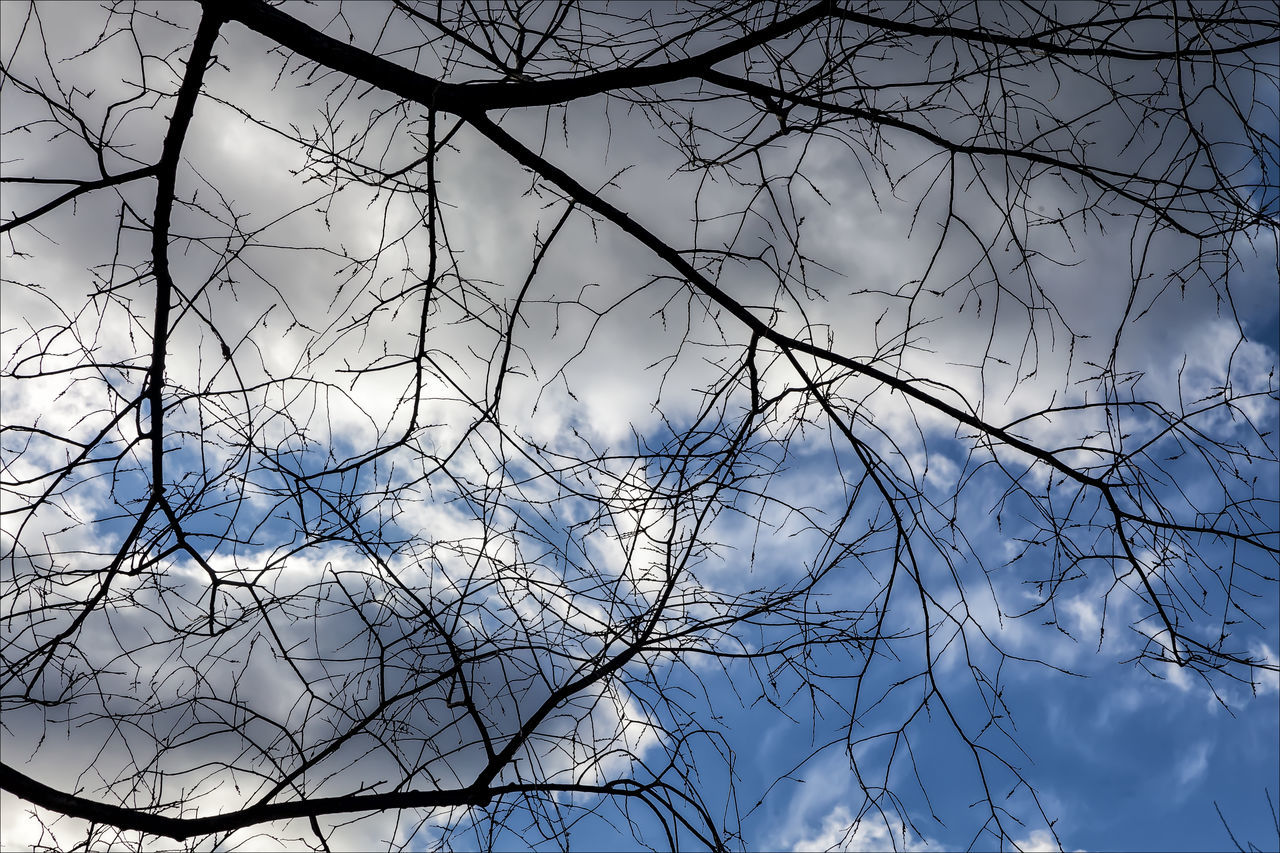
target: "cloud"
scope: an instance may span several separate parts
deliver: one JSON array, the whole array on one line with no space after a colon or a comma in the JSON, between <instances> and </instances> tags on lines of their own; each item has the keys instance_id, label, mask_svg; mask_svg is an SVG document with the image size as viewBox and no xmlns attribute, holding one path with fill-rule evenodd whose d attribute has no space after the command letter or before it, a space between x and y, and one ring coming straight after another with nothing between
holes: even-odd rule
<instances>
[{"instance_id":1,"label":"cloud","mask_svg":"<svg viewBox=\"0 0 1280 853\"><path fill-rule=\"evenodd\" d=\"M1063 849L1050 831L1043 829L1036 829L1026 836L1012 841L1013 846L1023 853L1058 853ZM1076 851L1076 853L1084 853L1084 851Z\"/></svg>"},{"instance_id":2,"label":"cloud","mask_svg":"<svg viewBox=\"0 0 1280 853\"><path fill-rule=\"evenodd\" d=\"M315 209L327 185L292 180L306 160L299 148L222 106L202 101L184 157L245 215L237 223L263 243L213 276L224 256L187 240L174 269L208 322L184 311L169 364L171 382L217 390L266 383L225 399L213 422L174 409L172 419L202 437L214 470L245 435L291 463L311 466L405 430L411 405L422 405L415 445L383 459L406 481L466 435L493 389L492 365L529 260L562 205L532 191L525 171L465 129L440 156L439 179L451 253L427 330L433 363L418 394L409 358L426 273L424 212L409 199L350 184L330 209ZM258 647L192 643L174 656L129 645L166 628L165 617L197 620L208 589L190 565L171 566L164 595L129 588L138 600L84 626L81 666L132 668L128 676L102 675L115 703L136 703L158 732L181 719L183 693L198 683L215 699L237 685L248 708L312 744L368 703L361 666L342 655L374 653L391 687L412 681L441 661L408 625L422 613L385 575L405 580L459 619L459 632L476 640L517 637L572 669L574 654L598 652L614 613L592 601L593 589L628 590L627 603L652 601L664 566L654 546L678 529L667 506L626 504L655 484L646 472L600 460L591 471L520 483L527 506L556 506L518 531L510 503L469 517L443 478L370 490L360 507L387 535L413 541L378 568L340 546L309 544L285 561L248 546L211 562L227 578L268 575L279 639ZM785 140L760 152L765 173L780 174L806 149L821 201L796 183L797 215L809 217L802 245L844 276L812 267L800 301L759 265L727 266L722 285L786 333L830 334L841 352L902 363L948 400L963 398L996 420L1082 399L1097 383L1073 383L1089 359L1106 364L1109 333L1067 343L1047 309L1029 315L1007 305L1051 298L1074 326L1123 315L1127 247L1086 233L1071 250L1082 266L1023 280L1012 273L1022 258L1007 254L999 282L979 277L944 293L948 276L961 277L974 247L949 248L908 307L902 297L926 268L946 192L941 188L915 216L916 183L931 180L930 166L878 199L839 139ZM570 460L588 440L614 449L654 437L664 417L687 424L747 344L742 326L709 308L631 239L576 214L546 259L513 330L512 367L498 414L507 432L481 425L447 472L489 498L533 470L508 450L516 434ZM551 134L544 151L587 183L608 181L616 164L636 166L605 193L679 248L691 245L690 222L700 218L702 248L737 239L740 255L778 247L775 215L758 205L742 227L730 216L757 188L680 172L680 155L656 142L641 111L611 116L594 102L566 108L563 145ZM802 576L834 541L815 521L843 508L849 459L792 394L763 431L807 423L765 488L786 507L738 506L701 532L729 554L697 568L722 593ZM1239 342L1231 323L1212 312L1212 293L1194 288L1186 300L1164 299L1127 333L1122 362L1147 370L1144 387L1163 400L1178 398L1181 356L1194 353L1184 390L1199 395L1227 382L1254 389L1275 362L1274 348ZM280 76L280 60L241 27L227 27L206 91L303 135L364 126L372 104L401 116L379 92L350 98L332 122L316 112L328 86L298 87L300 64ZM5 260L6 275L43 284L49 298L7 294L5 307L40 327L56 321L57 306L86 304L85 270L113 258L115 196L102 192L39 223L62 248ZM840 387L869 443L899 477L922 482L944 494L971 470L949 417L851 379ZM555 736L524 758L554 779L622 772L620 757L661 747L645 707L619 689L592 695L546 730ZM934 842L911 834L897 818L858 813L849 781L834 765L812 775L777 843L790 849L922 849ZM1026 561L990 584L961 557L957 576L974 579L963 616L1017 650L1072 664L1086 652L1030 619L1001 623L1001 603L1023 600ZM145 358L151 289L117 283L122 302L106 300L72 324L100 362ZM82 436L93 431L101 386L81 381L64 394L59 375L44 387L5 383L5 418ZM240 521L245 543L271 537L289 520L279 481L255 468ZM394 719L397 725L465 740L451 697L437 692ZM56 536L59 550L83 554L111 547L102 525L61 526L41 515L26 530L27 541ZM60 67L69 85L110 101L118 64L106 50ZM508 732L522 704L497 664L475 667L492 723ZM1040 419L1018 427L1051 446L1067 447L1105 427L1094 413ZM872 601L888 560L871 567L852 561L825 589L841 606ZM375 128L369 150L386 141L390 166L410 162L421 149L421 111L410 106L394 132ZM53 174L75 134L50 147L13 134L5 158L34 173ZM163 111L139 109L122 116L119 132L147 160L163 133ZM78 51L100 28L88 13L49 22L51 39ZM413 27L379 28L378 14L350 15L390 57L411 43ZM963 520L982 559L1006 560L1015 534ZM1065 598L1064 616L1081 635L1100 629L1099 594ZM79 519L124 515L86 486L62 505ZM562 498L561 485L624 507L586 534L584 501ZM47 747L48 780L71 788L85 756ZM419 767L462 775L478 760L474 740L447 760L417 753ZM760 368L765 395L798 386L790 364L776 358ZM956 605L959 583L939 561L923 568L937 598ZM382 817L351 824L355 848L396 836ZM530 653L503 658L523 684L535 684L550 671ZM332 570L364 598L343 614L326 610L318 591L341 596ZM177 214L182 231L221 235L226 225L186 207ZM581 547L580 584L566 579L569 563L533 533ZM969 221L994 229L994 208L972 191L959 200ZM219 753L212 739L166 759L195 767ZM181 190L220 213L206 186L183 166ZM376 747L353 767L379 780L392 762ZM503 118L520 138L538 139L542 115ZM1204 773L1207 750L1185 754L1176 771L1193 781ZM971 486L964 510L985 516L997 493ZM161 29L167 44L147 46L157 56L178 56L187 32ZM12 474L66 451L35 442ZM207 807L231 807L231 787L206 780ZM590 751L594 731L622 746L613 762ZM263 648L309 656L300 678ZM27 210L36 190L6 184L6 204ZM937 669L969 676L960 642ZM222 363L212 325L235 351L236 379ZM5 743L34 743L38 724L7 731ZM1044 202L1070 204L1070 191L1039 188ZM307 605L323 612L326 637L309 627ZM284 400L303 411L297 420L269 415ZM1137 708L1132 690L1099 713ZM290 13L328 23L327 11L300 7ZM19 339L7 336L0 362L21 353ZM109 46L132 69L129 38ZM470 624L454 604L464 600L482 612ZM1277 692L1275 673L1261 673L1259 693ZM23 838L21 825L4 815L6 839ZM125 233L123 258L146 257ZM1274 415L1259 402L1242 408L1261 420ZM17 243L31 252L41 242L26 229ZM299 520L280 541L311 534ZM126 759L116 748L101 754L103 766ZM1174 668L1168 677L1184 691L1192 682ZM910 141L900 148L903 163L920 152ZM97 170L81 149L78 173ZM1041 846L1048 833L1036 831L1022 841ZM356 262L387 246L380 263ZM196 7L174 7L189 25ZM724 411L740 411L741 387Z\"/></svg>"},{"instance_id":3,"label":"cloud","mask_svg":"<svg viewBox=\"0 0 1280 853\"><path fill-rule=\"evenodd\" d=\"M1267 665L1270 669L1259 667L1254 670L1254 691L1260 696L1280 692L1280 672L1274 668L1280 660L1274 648L1265 642L1257 641L1250 648L1250 654L1256 659Z\"/></svg>"},{"instance_id":4,"label":"cloud","mask_svg":"<svg viewBox=\"0 0 1280 853\"><path fill-rule=\"evenodd\" d=\"M823 850L832 853L879 853L883 851L938 851L944 849L938 842L916 837L902 826L899 821L891 817L880 818L868 815L860 821L855 820L846 806L837 806L822 818L821 824L786 848L794 853L816 853ZM1026 853L1059 853L1064 849L1048 829L1036 829L1026 836L1010 840L1010 848ZM1082 849L1074 853L1086 853Z\"/></svg>"},{"instance_id":5,"label":"cloud","mask_svg":"<svg viewBox=\"0 0 1280 853\"><path fill-rule=\"evenodd\" d=\"M1180 797L1185 797L1191 793L1189 789L1198 784L1209 766L1209 758L1212 752L1212 743L1208 741L1199 741L1189 748L1178 760L1174 771L1180 788Z\"/></svg>"},{"instance_id":6,"label":"cloud","mask_svg":"<svg viewBox=\"0 0 1280 853\"><path fill-rule=\"evenodd\" d=\"M917 839L894 818L868 815L856 821L847 806L838 806L822 817L820 824L812 829L813 835L804 834L786 848L797 853L812 853L816 851L848 851L852 853L893 850L898 851L919 851L940 849L926 840Z\"/></svg>"},{"instance_id":7,"label":"cloud","mask_svg":"<svg viewBox=\"0 0 1280 853\"><path fill-rule=\"evenodd\" d=\"M772 829L767 846L776 849L808 853L812 851L915 851L940 849L938 843L926 837L917 836L893 813L870 808L857 812L854 804L865 801L842 754L830 753L808 765L802 778L806 781L797 788L787 807L787 817Z\"/></svg>"}]
</instances>

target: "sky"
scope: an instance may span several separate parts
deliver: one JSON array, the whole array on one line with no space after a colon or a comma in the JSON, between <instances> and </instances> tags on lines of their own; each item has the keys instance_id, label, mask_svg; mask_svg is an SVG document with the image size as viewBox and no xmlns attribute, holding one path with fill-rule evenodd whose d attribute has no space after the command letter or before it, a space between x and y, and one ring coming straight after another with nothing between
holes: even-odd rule
<instances>
[{"instance_id":1,"label":"sky","mask_svg":"<svg viewBox=\"0 0 1280 853\"><path fill-rule=\"evenodd\" d=\"M63 626L123 540L147 488L151 461L139 395L149 352L155 281L147 273L154 180L93 192L3 236L3 422L47 431L5 434L3 760L43 782L104 800L202 795L201 814L239 804L296 745L322 743L389 692L411 690L382 745L358 739L306 783L324 797L416 767L418 784L463 785L484 764L478 737L457 709L444 637L485 650L469 672L494 731L510 731L575 661L591 658L656 598L673 551L688 562L662 630L702 619L703 634L645 655L547 720L508 773L590 781L676 762L740 847L764 850L992 850L981 786L985 777L1011 843L1025 850L1224 850L1232 840L1274 848L1280 753L1280 684L1273 670L1235 668L1210 678L1146 656L1161 629L1097 519L1097 494L1053 479L1006 447L995 465L953 418L866 378L820 373L882 474L912 487L912 562L895 563L889 515L853 450L776 347L759 345L758 394L777 398L731 478L715 463L751 400L744 360L752 335L635 239L599 216L568 203L476 131L441 115L436 138L452 133L429 173L420 163L400 178L439 186L440 205L358 182L326 150L386 172L419 158L429 132L424 109L312 67L236 23L224 24L183 151L170 257L182 298L169 344L170 422L165 468L205 567L178 551L116 589L31 689L76 700L46 708L24 700L21 657L51 629L29 614L47 604ZM1148 446L1146 500L1157 498L1182 521L1233 496L1255 476L1261 538L1276 547L1279 296L1275 229L1235 234L1229 267L1178 233L1153 232L1120 201L1048 173L1017 184L992 161L957 164L954 183L929 143L901 135L869 140L855 123L787 136L720 168L688 169L690 155L716 159L763 114L749 102L701 98L675 83L651 106L605 97L491 115L502 128L677 249L703 248L694 265L774 328L900 375L927 378L931 393L1087 465L1086 445ZM21 81L57 84L90 130L116 142L103 161L115 173L158 158L172 101L132 97L138 84L175 91L200 11L194 4L141 5L132 19L88 3L29 7L0 3L4 176L98 176L97 154ZM1163 587L1204 606L1197 632L1231 621L1231 648L1275 666L1280 639L1275 553L1201 539L1196 553L1142 551L1137 557ZM466 810L322 818L332 849L558 848L551 818L514 815L495 837L469 829ZM1063 81L1036 66L1010 70L1011 89L1076 124L1098 161L1139 172L1181 143L1128 124L1128 101L1102 105L1086 73ZM432 74L446 58L412 48L419 33L379 3L282 7L335 37ZM649 813L575 794L556 802L575 849L666 849L670 843ZM84 822L40 816L6 791L0 798L0 847L66 847L84 838ZM1206 97L1193 108L1232 173L1275 218L1274 179L1231 160L1240 131L1225 102ZM782 643L800 611L813 639L835 623L869 634L884 602L880 644L846 642L756 661L719 655ZM102 429L99 462L59 482L38 512L18 512L66 456L54 433L85 440ZM310 849L315 836L302 821L241 831L216 849ZM812 593L736 629L712 628L716 614L799 583ZM925 60L865 48L850 60L870 82L913 80ZM935 97L939 126L962 135L983 81ZM1246 97L1259 127L1280 103L1274 74L1246 92L1238 75L1217 90ZM4 183L5 220L52 198L46 185ZM1218 467L1192 444L1198 434L1250 449L1257 459ZM1095 408L1105 367L1144 407ZM701 429L706 453L682 468L662 449ZM588 8L587 22L623 37L629 6ZM1081 560L1065 563L1044 532L1046 507ZM165 633L206 620L213 601L225 630L173 640ZM237 586L211 591L209 576L256 583L273 598L266 608ZM1236 616L1217 582L1229 576L1256 623ZM422 334L419 309L431 268L440 282ZM1168 431L1155 409L1200 412ZM924 702L925 662L947 704ZM492 71L456 66L450 81L492 79ZM694 108L703 133L681 137L680 118ZM955 725L989 750L978 765ZM723 36L713 28L684 47L697 52ZM792 45L798 67L817 56L809 42ZM1211 406L1225 387L1242 396L1232 408ZM887 84L874 94L887 109L900 92ZM412 439L348 467L404 433ZM421 333L421 387L410 366ZM892 791L867 810L864 789ZM654 6L662 21L694 9ZM475 413L490 402L504 430ZM428 221L439 216L434 266Z\"/></svg>"}]
</instances>

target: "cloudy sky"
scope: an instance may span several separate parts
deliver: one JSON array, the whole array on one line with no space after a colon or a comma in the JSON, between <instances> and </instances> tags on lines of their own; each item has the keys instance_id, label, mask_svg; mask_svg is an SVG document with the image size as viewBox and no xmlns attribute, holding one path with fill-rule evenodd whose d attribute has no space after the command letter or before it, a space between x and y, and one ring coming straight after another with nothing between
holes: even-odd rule
<instances>
[{"instance_id":1,"label":"cloudy sky","mask_svg":"<svg viewBox=\"0 0 1280 853\"><path fill-rule=\"evenodd\" d=\"M982 71L991 55L938 38L874 39L850 20L841 38L810 28L717 70L786 85L834 57L833 103L856 103L953 139L1057 152L1123 175L1225 179L1262 223L1201 243L1079 175L998 157L947 156L925 137L795 108L788 135L760 102L687 81L487 114L503 131L662 242L772 330L924 388L928 400L764 339L606 214L569 203L566 185L532 173L479 127L314 65L236 21L222 25L183 148L168 252L176 293L167 345L164 480L185 538L158 513L138 524L154 470L145 387L155 319L151 232L157 182L149 177L87 193L3 234L4 762L39 781L95 800L141 806L199 798L199 815L245 807L300 761L342 741L279 798L464 786L486 765L487 733L509 737L560 684L599 665L661 605L648 648L617 674L558 705L494 782L593 783L669 772L747 849L942 850L1016 845L1024 849L1214 849L1231 843L1214 803L1242 843L1274 845L1280 742L1276 537L1277 465L1276 65L1254 80L1242 65L1186 110L1201 137L1178 136L1174 101L1145 63L1035 55L945 86L955 68ZM157 162L201 12L198 4L120 6L0 3L4 222L40 207L66 188L13 178L97 179ZM762 4L668 44L644 34L687 31L701 6L588 5L561 22L600 41L576 58L554 40L516 74L495 67L513 51L457 9L449 37L391 4L283 4L282 11L338 40L447 82L574 76L605 63L656 65L768 25ZM319 822L332 849L558 847L557 833L584 849L668 848L667 835L643 807L567 792L534 804L496 803L505 830L461 809L327 816ZM1131 525L1134 569L1109 531L1100 494L997 442L994 454L954 408L1125 485L1123 511L1180 524L1246 531L1254 544ZM0 821L4 850L78 843L84 822L38 814L6 791ZM1144 572L1188 633L1267 667L1172 665ZM311 848L316 837L303 819L202 840L202 849ZM1184 196L1168 206L1178 227L1201 228L1226 202ZM994 4L978 7L993 30L1023 34L1044 25ZM534 4L525 37L558 14L552 4ZM1155 27L1116 44L1167 48ZM117 554L130 571L95 599ZM488 31L519 36L495 4ZM1205 70L1188 62L1184 86L1202 92ZM85 463L59 478L76 447Z\"/></svg>"}]
</instances>

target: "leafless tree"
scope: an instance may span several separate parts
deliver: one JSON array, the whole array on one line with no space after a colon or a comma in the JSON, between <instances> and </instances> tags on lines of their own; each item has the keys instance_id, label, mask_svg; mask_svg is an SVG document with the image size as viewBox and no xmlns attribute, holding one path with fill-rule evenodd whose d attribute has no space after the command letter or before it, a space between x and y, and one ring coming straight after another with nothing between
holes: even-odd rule
<instances>
[{"instance_id":1,"label":"leafless tree","mask_svg":"<svg viewBox=\"0 0 1280 853\"><path fill-rule=\"evenodd\" d=\"M0 787L35 806L47 847L261 846L269 840L330 849L373 820L386 846L562 846L599 821L654 849L741 847L741 824L774 782L739 777L744 732L725 721L727 707L766 707L812 731L791 775L841 753L862 787L853 817L915 834L938 775L919 734L949 738L978 808L965 811L975 847L1004 847L1055 821L1019 748L1008 680L1026 667L1071 670L1054 645L1132 643L1131 664L1198 676L1216 692L1275 672L1254 642L1277 631L1277 385L1254 293L1271 289L1277 228L1277 9L1270 0L1211 3L498 2L288 3L209 0L195 4L3 4L3 669L4 757ZM1178 318L1209 310L1226 337L1213 346L1178 340ZM1083 600L1102 614L1090 637L1065 609ZM1163 326L1188 361L1168 363L1150 326Z\"/></svg>"}]
</instances>

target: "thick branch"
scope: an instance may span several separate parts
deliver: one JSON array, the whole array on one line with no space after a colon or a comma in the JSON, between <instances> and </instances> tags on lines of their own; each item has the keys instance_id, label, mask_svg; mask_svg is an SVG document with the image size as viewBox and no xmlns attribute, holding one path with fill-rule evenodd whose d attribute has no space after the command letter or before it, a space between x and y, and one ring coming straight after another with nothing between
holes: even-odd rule
<instances>
[{"instance_id":1,"label":"thick branch","mask_svg":"<svg viewBox=\"0 0 1280 853\"><path fill-rule=\"evenodd\" d=\"M100 802L61 792L26 775L0 761L0 788L38 806L66 815L112 826L180 840L196 836L228 832L265 822L331 814L396 809L480 805L488 802L494 792L469 789L441 791L405 791L376 794L317 798L257 805L237 811L197 818L176 818Z\"/></svg>"},{"instance_id":2,"label":"thick branch","mask_svg":"<svg viewBox=\"0 0 1280 853\"><path fill-rule=\"evenodd\" d=\"M168 262L168 240L176 186L176 175L182 148L222 20L216 12L207 8L198 28L163 146L160 160L155 168L157 179L156 202L152 234L152 258L157 290L156 296L151 362L147 386L147 398L150 409L150 439L152 446L152 490L157 495L163 494L163 428L163 393L169 320L174 285Z\"/></svg>"},{"instance_id":3,"label":"thick branch","mask_svg":"<svg viewBox=\"0 0 1280 853\"><path fill-rule=\"evenodd\" d=\"M580 77L515 83L503 82L464 84L448 83L411 70L322 33L259 0L202 0L204 6L212 9L314 62L350 75L402 97L462 116L481 111L559 104L615 90L654 86L690 78L718 63L793 32L829 14L830 2L817 2L802 12L698 55L655 66L612 69Z\"/></svg>"}]
</instances>

